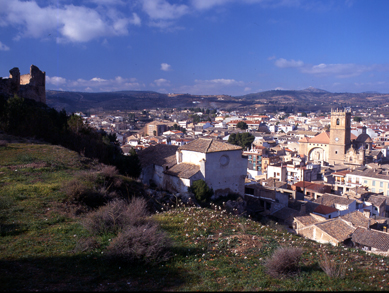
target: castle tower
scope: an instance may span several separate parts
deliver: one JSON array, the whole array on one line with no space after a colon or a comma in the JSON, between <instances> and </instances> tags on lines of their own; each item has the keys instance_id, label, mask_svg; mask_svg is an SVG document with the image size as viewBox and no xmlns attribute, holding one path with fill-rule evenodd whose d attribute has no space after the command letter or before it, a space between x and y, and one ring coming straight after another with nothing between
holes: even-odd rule
<instances>
[{"instance_id":1,"label":"castle tower","mask_svg":"<svg viewBox=\"0 0 389 293\"><path fill-rule=\"evenodd\" d=\"M336 109L338 110L331 110L331 120L330 133L329 156L329 164L339 163L343 163L345 159L345 155L347 151L351 145L351 141L350 137L351 133L351 112L346 110L344 111Z\"/></svg>"}]
</instances>

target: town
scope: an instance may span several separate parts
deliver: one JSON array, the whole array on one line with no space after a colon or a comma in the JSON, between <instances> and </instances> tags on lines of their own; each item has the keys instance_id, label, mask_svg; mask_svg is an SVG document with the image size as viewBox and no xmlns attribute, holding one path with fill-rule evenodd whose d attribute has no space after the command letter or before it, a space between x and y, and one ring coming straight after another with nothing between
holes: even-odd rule
<instances>
[{"instance_id":1,"label":"town","mask_svg":"<svg viewBox=\"0 0 389 293\"><path fill-rule=\"evenodd\" d=\"M389 175L388 154L389 122L379 109L334 109L328 113L315 112L311 113L245 113L241 111L226 111L215 109L203 109L194 107L185 109L148 109L126 113L100 113L87 116L82 113L78 113L88 125L115 134L124 154L128 154L132 148L137 151L142 163L142 183L151 184L173 193L185 193L194 181L202 179L216 192L213 198L226 196L230 193L238 194L245 200L240 202L228 201L235 213L252 217L265 216L288 227L289 231L316 241L336 245L341 243L355 246L377 253L387 253L389 249L388 219L389 207ZM248 134L252 142L239 147L229 144L229 137L239 134Z\"/></svg>"}]
</instances>

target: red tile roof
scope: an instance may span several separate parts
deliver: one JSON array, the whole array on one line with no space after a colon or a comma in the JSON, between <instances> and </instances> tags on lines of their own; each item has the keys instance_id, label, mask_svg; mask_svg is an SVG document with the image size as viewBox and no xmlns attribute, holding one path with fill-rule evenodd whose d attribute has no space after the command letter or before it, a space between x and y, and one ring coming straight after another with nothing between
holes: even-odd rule
<instances>
[{"instance_id":1,"label":"red tile roof","mask_svg":"<svg viewBox=\"0 0 389 293\"><path fill-rule=\"evenodd\" d=\"M320 206L317 206L313 212L316 213L322 214L325 215L330 214L334 212L338 211L338 209L331 207L322 205L318 205Z\"/></svg>"}]
</instances>

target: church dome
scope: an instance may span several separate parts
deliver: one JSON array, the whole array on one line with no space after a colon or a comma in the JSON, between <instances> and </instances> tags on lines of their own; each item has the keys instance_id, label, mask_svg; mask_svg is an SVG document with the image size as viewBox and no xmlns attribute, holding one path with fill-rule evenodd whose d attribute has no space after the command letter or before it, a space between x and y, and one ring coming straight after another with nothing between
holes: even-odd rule
<instances>
[{"instance_id":1,"label":"church dome","mask_svg":"<svg viewBox=\"0 0 389 293\"><path fill-rule=\"evenodd\" d=\"M368 143L373 142L371 138L368 134L364 133L361 134L357 137L356 142L363 142Z\"/></svg>"}]
</instances>

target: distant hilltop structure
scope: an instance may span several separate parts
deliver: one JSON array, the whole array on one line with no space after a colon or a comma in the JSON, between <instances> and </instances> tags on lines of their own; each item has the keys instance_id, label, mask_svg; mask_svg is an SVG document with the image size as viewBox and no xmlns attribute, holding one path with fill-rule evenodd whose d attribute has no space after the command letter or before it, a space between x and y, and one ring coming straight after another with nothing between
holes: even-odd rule
<instances>
[{"instance_id":1,"label":"distant hilltop structure","mask_svg":"<svg viewBox=\"0 0 389 293\"><path fill-rule=\"evenodd\" d=\"M45 84L45 72L42 72L36 65L31 65L29 74L20 75L19 68L15 67L9 71L10 73L9 78L0 78L0 93L10 97L15 95L28 99L32 99L38 102L46 103Z\"/></svg>"}]
</instances>

